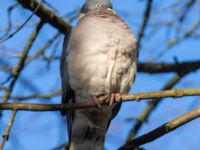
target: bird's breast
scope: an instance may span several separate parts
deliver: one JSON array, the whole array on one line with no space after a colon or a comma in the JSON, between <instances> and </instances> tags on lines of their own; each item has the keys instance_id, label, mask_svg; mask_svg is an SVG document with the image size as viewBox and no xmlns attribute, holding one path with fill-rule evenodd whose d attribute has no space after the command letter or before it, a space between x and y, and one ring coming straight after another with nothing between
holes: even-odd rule
<instances>
[{"instance_id":1,"label":"bird's breast","mask_svg":"<svg viewBox=\"0 0 200 150\"><path fill-rule=\"evenodd\" d=\"M126 91L120 91L123 89L128 89L121 86L129 86L128 91L133 81L134 76L134 72L136 72L135 62L134 57L135 53L136 41L132 33L128 27L120 19L112 21L112 18L86 17L81 20L76 27L72 30L71 37L69 43L69 53L67 57L69 75L70 79L70 84L72 88L76 91L76 99L83 98L88 99L89 96L93 95L97 95L108 94L114 92L128 92ZM126 85L121 85L123 81Z\"/></svg>"}]
</instances>

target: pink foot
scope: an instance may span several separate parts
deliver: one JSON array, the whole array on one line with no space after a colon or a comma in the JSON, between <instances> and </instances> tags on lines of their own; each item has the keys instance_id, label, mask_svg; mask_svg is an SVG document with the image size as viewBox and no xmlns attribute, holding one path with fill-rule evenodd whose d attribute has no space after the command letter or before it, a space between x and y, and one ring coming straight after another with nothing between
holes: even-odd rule
<instances>
[{"instance_id":1,"label":"pink foot","mask_svg":"<svg viewBox=\"0 0 200 150\"><path fill-rule=\"evenodd\" d=\"M112 98L108 99L107 103L108 102L110 106L115 102L120 102L122 99L121 95L118 93L113 93L112 92L111 97Z\"/></svg>"},{"instance_id":2,"label":"pink foot","mask_svg":"<svg viewBox=\"0 0 200 150\"><path fill-rule=\"evenodd\" d=\"M98 107L99 108L101 108L101 103L100 105L99 101L96 96L91 96L90 99L91 103Z\"/></svg>"}]
</instances>

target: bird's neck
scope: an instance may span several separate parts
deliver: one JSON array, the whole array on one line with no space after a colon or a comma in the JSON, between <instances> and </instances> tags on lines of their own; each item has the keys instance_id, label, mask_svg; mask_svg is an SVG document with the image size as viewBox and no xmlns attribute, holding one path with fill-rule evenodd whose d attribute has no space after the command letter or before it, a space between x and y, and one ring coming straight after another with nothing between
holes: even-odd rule
<instances>
[{"instance_id":1,"label":"bird's neck","mask_svg":"<svg viewBox=\"0 0 200 150\"><path fill-rule=\"evenodd\" d=\"M90 12L89 10L87 13L81 13L83 12L80 13L78 18L79 20L85 16L86 14ZM102 8L108 10L106 11L110 11L116 14L114 10L110 8L108 8L102 7ZM98 9L102 9L100 8L97 8L90 11L97 11Z\"/></svg>"}]
</instances>

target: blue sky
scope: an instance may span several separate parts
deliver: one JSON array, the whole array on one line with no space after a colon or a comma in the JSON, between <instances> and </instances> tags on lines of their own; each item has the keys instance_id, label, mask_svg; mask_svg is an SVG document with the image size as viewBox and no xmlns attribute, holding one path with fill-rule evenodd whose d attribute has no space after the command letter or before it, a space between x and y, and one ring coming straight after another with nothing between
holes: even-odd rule
<instances>
[{"instance_id":1,"label":"blue sky","mask_svg":"<svg viewBox=\"0 0 200 150\"><path fill-rule=\"evenodd\" d=\"M182 25L178 24L176 20L180 14L181 5L177 5L173 10L167 9L175 4L175 0L154 0L152 16L145 33L140 51L139 61L146 62L169 62L173 63L175 57L180 62L186 61L199 60L200 56L200 46L199 39L193 38L189 38L184 40L169 50L161 57L159 53L167 48L167 40L172 40L183 35L185 30L189 29L194 25L198 18L199 7L192 8ZM67 134L65 118L61 116L59 112L18 112L8 141L5 146L5 150L49 150L67 141ZM19 81L14 89L13 95L27 95L37 93L49 93L55 91L60 88L59 65L59 61L54 61L48 68L46 62L41 59L31 63L22 71L21 80L31 81L31 87L26 85ZM200 120L198 119L183 126L169 134L153 142L147 144L142 147L147 149L160 150L172 150L177 149L186 150L199 148ZM147 123L145 123L138 134L141 135L179 116L200 106L199 97L188 97L175 100L169 98L165 99L155 110L150 117ZM109 150L115 149L124 143L129 132L135 121L128 122L124 120L130 117L136 118L147 106L147 102L129 102L124 103L117 117L113 120L106 137L106 148ZM142 20L143 13L145 6L145 0L113 0L112 2L115 10L118 14L129 26L136 36ZM174 73L166 74L150 74L138 73L135 83L130 92L131 93L154 91L160 90L175 74ZM3 51L0 44L0 56L17 54L21 52L33 29L33 23L38 21L38 17L33 17L26 27L13 37L4 43L4 46L9 47L9 50ZM83 0L61 0L51 1L47 1L54 6L61 17L75 10L78 11L84 2ZM57 31L48 25L45 25L41 32L39 37L34 44L30 52L30 56L36 53L38 49L42 47L48 39L52 37ZM191 73L182 79L176 86L176 88L200 88L200 71ZM6 8L14 2L13 0L2 0L0 8L0 36L3 35L2 31L6 28L7 20ZM12 12L12 23L19 25L30 15L29 11L18 8ZM5 129L11 113L10 111L4 111L3 116L0 120L0 134L2 135ZM41 103L60 103L60 97L56 97L51 100L30 100L24 102ZM18 59L10 59L7 57L0 57L1 61L5 61L11 66L15 65ZM58 40L59 47L56 50L56 55L59 56L61 52L63 35ZM45 54L45 56L52 55L54 44ZM9 74L0 72L0 79L5 79ZM199 28L196 32L197 36L200 32ZM178 33L177 30L178 27L182 28ZM76 21L71 24L75 25ZM187 0L182 0L183 3ZM1 91L0 96L3 94Z\"/></svg>"}]
</instances>

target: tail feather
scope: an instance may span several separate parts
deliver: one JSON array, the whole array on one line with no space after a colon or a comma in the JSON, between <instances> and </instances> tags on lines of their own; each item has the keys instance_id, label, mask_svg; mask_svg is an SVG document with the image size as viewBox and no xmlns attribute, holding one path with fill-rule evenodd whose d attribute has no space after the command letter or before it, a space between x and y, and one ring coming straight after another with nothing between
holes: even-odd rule
<instances>
[{"instance_id":1,"label":"tail feather","mask_svg":"<svg viewBox=\"0 0 200 150\"><path fill-rule=\"evenodd\" d=\"M79 143L71 142L69 150L104 150L104 144L102 143L96 143L93 141L94 142L90 141L84 141L83 143Z\"/></svg>"},{"instance_id":2,"label":"tail feather","mask_svg":"<svg viewBox=\"0 0 200 150\"><path fill-rule=\"evenodd\" d=\"M69 144L70 142L69 150L104 150L104 146L105 136L107 129L109 123L112 115L112 110L108 109L107 110L109 111L95 110L90 110L92 111L84 110L76 110L74 113L74 117L69 127L70 131L67 131L71 134L69 136L70 138Z\"/></svg>"}]
</instances>

